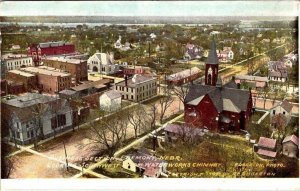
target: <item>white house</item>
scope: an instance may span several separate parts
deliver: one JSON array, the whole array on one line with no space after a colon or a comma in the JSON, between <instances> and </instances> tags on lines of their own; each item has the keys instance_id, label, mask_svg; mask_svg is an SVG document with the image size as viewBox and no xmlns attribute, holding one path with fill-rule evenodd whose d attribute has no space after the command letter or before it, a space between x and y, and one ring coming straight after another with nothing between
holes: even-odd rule
<instances>
[{"instance_id":1,"label":"white house","mask_svg":"<svg viewBox=\"0 0 300 191\"><path fill-rule=\"evenodd\" d=\"M72 114L72 110L67 100L43 95L34 93L30 93L18 97L4 102L3 106L5 113L3 116L3 120L9 128L9 135L8 135L13 142L15 141L21 144L25 144L32 143L35 139L35 138L43 133L45 138L61 132L71 127L73 123Z\"/></svg>"},{"instance_id":2,"label":"white house","mask_svg":"<svg viewBox=\"0 0 300 191\"><path fill-rule=\"evenodd\" d=\"M299 149L299 140L297 136L293 135L288 135L290 136L285 137L282 143L283 147L283 154L289 157L298 157Z\"/></svg>"},{"instance_id":3,"label":"white house","mask_svg":"<svg viewBox=\"0 0 300 191\"><path fill-rule=\"evenodd\" d=\"M288 77L288 69L284 64L284 62L280 61L269 61L268 64L268 79L272 81L285 82L287 81Z\"/></svg>"},{"instance_id":4,"label":"white house","mask_svg":"<svg viewBox=\"0 0 300 191\"><path fill-rule=\"evenodd\" d=\"M22 54L4 54L6 55L2 55L1 60L5 66L7 70L13 70L18 69L22 67L34 66L33 65L33 61L31 56L29 56Z\"/></svg>"},{"instance_id":5,"label":"white house","mask_svg":"<svg viewBox=\"0 0 300 191\"><path fill-rule=\"evenodd\" d=\"M122 96L119 92L114 90L111 90L104 93L99 97L99 101L100 109L106 111L115 111L121 108L121 100Z\"/></svg>"},{"instance_id":6,"label":"white house","mask_svg":"<svg viewBox=\"0 0 300 191\"><path fill-rule=\"evenodd\" d=\"M222 51L217 50L217 54L220 62L227 62L231 61L234 57L234 53L231 49L231 47L224 47Z\"/></svg>"},{"instance_id":7,"label":"white house","mask_svg":"<svg viewBox=\"0 0 300 191\"><path fill-rule=\"evenodd\" d=\"M89 72L98 72L102 74L113 74L119 71L119 66L115 64L114 63L114 57L113 53L108 54L106 53L96 53L88 59L87 63Z\"/></svg>"},{"instance_id":8,"label":"white house","mask_svg":"<svg viewBox=\"0 0 300 191\"><path fill-rule=\"evenodd\" d=\"M293 107L294 106L287 101L288 100L283 100L283 101L272 108L270 110L270 117L272 121L273 116L275 116L277 114L281 114L285 116L286 118L286 125L287 125L291 118L291 112Z\"/></svg>"},{"instance_id":9,"label":"white house","mask_svg":"<svg viewBox=\"0 0 300 191\"><path fill-rule=\"evenodd\" d=\"M136 152L136 153L125 156L125 159L123 160L122 167L127 170L137 173L144 177L148 177L157 178L161 176L161 175L166 176L167 168L168 163L167 162L156 157L152 155L147 151L143 150L140 150Z\"/></svg>"},{"instance_id":10,"label":"white house","mask_svg":"<svg viewBox=\"0 0 300 191\"><path fill-rule=\"evenodd\" d=\"M135 74L132 78L128 79L125 75L125 80L119 82L115 84L115 90L121 93L122 95L122 99L124 99L132 101L137 102L152 98L153 97L157 95L157 78L153 76L144 74Z\"/></svg>"}]
</instances>

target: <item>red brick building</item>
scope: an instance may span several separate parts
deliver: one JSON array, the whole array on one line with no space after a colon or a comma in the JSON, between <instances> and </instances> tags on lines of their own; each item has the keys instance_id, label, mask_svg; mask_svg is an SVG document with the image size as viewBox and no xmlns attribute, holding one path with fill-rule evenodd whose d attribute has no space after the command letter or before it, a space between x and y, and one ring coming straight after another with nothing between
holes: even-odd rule
<instances>
[{"instance_id":1,"label":"red brick building","mask_svg":"<svg viewBox=\"0 0 300 191\"><path fill-rule=\"evenodd\" d=\"M31 55L33 59L33 61L35 65L36 66L40 64L42 56L56 55L67 54L75 52L75 46L72 44L66 42L60 41L58 42L47 42L45 43L33 44L29 47L28 48L28 55Z\"/></svg>"},{"instance_id":2,"label":"red brick building","mask_svg":"<svg viewBox=\"0 0 300 191\"><path fill-rule=\"evenodd\" d=\"M251 91L238 89L231 82L222 86L218 77L218 58L216 52L216 46L214 40L206 63L205 72L205 85L197 84L191 85L188 93L185 99L184 106L185 104L185 121L188 125L201 128L206 128L212 131L238 131L241 129L245 129L251 115L252 109L252 100Z\"/></svg>"},{"instance_id":3,"label":"red brick building","mask_svg":"<svg viewBox=\"0 0 300 191\"><path fill-rule=\"evenodd\" d=\"M31 92L32 90L37 89L37 76L34 74L29 73L18 70L10 70L12 71L8 71L6 77L7 80L12 81L18 83L23 83L25 91L27 92Z\"/></svg>"},{"instance_id":4,"label":"red brick building","mask_svg":"<svg viewBox=\"0 0 300 191\"><path fill-rule=\"evenodd\" d=\"M60 70L65 71L71 74L72 82L72 84L76 85L81 81L86 81L88 80L87 67L87 62L86 60L72 59L56 57L48 57L42 59L43 65L46 66L52 67Z\"/></svg>"},{"instance_id":5,"label":"red brick building","mask_svg":"<svg viewBox=\"0 0 300 191\"><path fill-rule=\"evenodd\" d=\"M28 67L20 69L20 71L22 71L26 73L30 73L36 75L37 79L37 84L38 88L40 91L52 94L56 93L60 91L71 87L72 86L71 81L71 75L54 68L43 66L39 66L41 67Z\"/></svg>"},{"instance_id":6,"label":"red brick building","mask_svg":"<svg viewBox=\"0 0 300 191\"><path fill-rule=\"evenodd\" d=\"M149 73L147 74L151 73L151 71L149 67L137 66L128 66L124 67L123 71L124 75L128 75L130 76L136 74L145 74Z\"/></svg>"},{"instance_id":7,"label":"red brick building","mask_svg":"<svg viewBox=\"0 0 300 191\"><path fill-rule=\"evenodd\" d=\"M24 83L22 82L16 82L9 80L1 80L1 96L6 96L4 95L12 94L16 95L18 94L25 93L26 91L24 85Z\"/></svg>"}]
</instances>

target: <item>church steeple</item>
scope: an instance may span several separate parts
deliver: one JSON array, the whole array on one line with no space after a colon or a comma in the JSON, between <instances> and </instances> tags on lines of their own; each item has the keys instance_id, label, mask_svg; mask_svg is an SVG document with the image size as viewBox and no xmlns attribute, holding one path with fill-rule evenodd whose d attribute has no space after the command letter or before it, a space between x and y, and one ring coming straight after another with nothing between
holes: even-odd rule
<instances>
[{"instance_id":1,"label":"church steeple","mask_svg":"<svg viewBox=\"0 0 300 191\"><path fill-rule=\"evenodd\" d=\"M211 48L207 59L205 65L205 85L209 85L216 86L216 85L218 78L218 69L219 61L218 56L216 50L216 44L213 37L211 44Z\"/></svg>"},{"instance_id":2,"label":"church steeple","mask_svg":"<svg viewBox=\"0 0 300 191\"><path fill-rule=\"evenodd\" d=\"M209 53L206 63L211 64L219 64L218 58L216 50L216 44L214 38L211 43L211 48L209 52Z\"/></svg>"}]
</instances>

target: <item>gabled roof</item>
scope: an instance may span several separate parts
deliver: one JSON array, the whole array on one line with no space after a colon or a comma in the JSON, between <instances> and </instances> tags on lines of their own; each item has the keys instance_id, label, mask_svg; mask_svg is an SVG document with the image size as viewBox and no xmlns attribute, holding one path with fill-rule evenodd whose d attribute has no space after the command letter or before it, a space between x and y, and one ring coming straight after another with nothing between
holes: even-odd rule
<instances>
[{"instance_id":1,"label":"gabled roof","mask_svg":"<svg viewBox=\"0 0 300 191\"><path fill-rule=\"evenodd\" d=\"M112 64L109 58L109 55L105 53L95 53L94 55L96 56L101 63L101 64L105 65Z\"/></svg>"},{"instance_id":2,"label":"gabled roof","mask_svg":"<svg viewBox=\"0 0 300 191\"><path fill-rule=\"evenodd\" d=\"M41 115L45 115L48 112L52 110L53 111L64 111L69 110L69 105L67 101L68 100L57 98L59 99L52 100L54 99L47 100L46 102L42 101L37 101L33 104L30 104L25 106L21 108L14 105L5 104L4 102L3 107L4 109L5 107L6 114L5 118L9 119L10 121L9 116L15 115L21 122L25 122L30 120L34 118L37 113L41 113Z\"/></svg>"},{"instance_id":3,"label":"gabled roof","mask_svg":"<svg viewBox=\"0 0 300 191\"><path fill-rule=\"evenodd\" d=\"M211 42L211 47L208 57L206 61L207 64L217 64L219 63L218 56L216 50L216 44L214 40Z\"/></svg>"},{"instance_id":4,"label":"gabled roof","mask_svg":"<svg viewBox=\"0 0 300 191\"><path fill-rule=\"evenodd\" d=\"M291 111L293 107L294 106L287 101L288 100L283 100L283 101L272 108L272 109L276 107L280 106L285 110L288 112L292 112Z\"/></svg>"},{"instance_id":5,"label":"gabled roof","mask_svg":"<svg viewBox=\"0 0 300 191\"><path fill-rule=\"evenodd\" d=\"M272 139L264 137L260 137L259 139L258 146L264 147L265 148L274 149L276 146L276 140L274 139Z\"/></svg>"},{"instance_id":6,"label":"gabled roof","mask_svg":"<svg viewBox=\"0 0 300 191\"><path fill-rule=\"evenodd\" d=\"M229 99L225 99L227 98L223 99L223 110L228 111L229 111L233 112L238 113L242 111Z\"/></svg>"},{"instance_id":7,"label":"gabled roof","mask_svg":"<svg viewBox=\"0 0 300 191\"><path fill-rule=\"evenodd\" d=\"M270 151L262 149L258 149L257 154L269 157L274 158L276 157L277 153L277 152Z\"/></svg>"},{"instance_id":8,"label":"gabled roof","mask_svg":"<svg viewBox=\"0 0 300 191\"><path fill-rule=\"evenodd\" d=\"M186 78L191 76L195 74L201 73L201 70L197 67L192 67L192 68L181 71L170 75L166 77L168 81L169 80L178 80Z\"/></svg>"},{"instance_id":9,"label":"gabled roof","mask_svg":"<svg viewBox=\"0 0 300 191\"><path fill-rule=\"evenodd\" d=\"M297 136L293 135L288 135L290 136L285 137L282 143L285 143L290 141L294 143L295 145L299 146L299 140Z\"/></svg>"},{"instance_id":10,"label":"gabled roof","mask_svg":"<svg viewBox=\"0 0 300 191\"><path fill-rule=\"evenodd\" d=\"M223 85L223 87L228 88L232 88L237 89L238 88L236 82L232 80L229 81L229 82Z\"/></svg>"},{"instance_id":11,"label":"gabled roof","mask_svg":"<svg viewBox=\"0 0 300 191\"><path fill-rule=\"evenodd\" d=\"M244 90L231 88L223 87L218 87L205 85L193 84L195 85L191 85L188 93L185 99L185 103L189 104L189 102L193 102L191 103L194 104L198 101L197 98L199 98L205 95L209 96L218 112L228 109L232 111L246 111L248 106L248 102L250 97L251 96L249 91L248 90ZM199 100L198 104L201 101Z\"/></svg>"},{"instance_id":12,"label":"gabled roof","mask_svg":"<svg viewBox=\"0 0 300 191\"><path fill-rule=\"evenodd\" d=\"M120 98L122 96L119 92L114 90L111 90L104 93L105 94L109 97L109 98L113 100L113 99Z\"/></svg>"},{"instance_id":13,"label":"gabled roof","mask_svg":"<svg viewBox=\"0 0 300 191\"><path fill-rule=\"evenodd\" d=\"M282 106L280 107L282 107L288 112L290 112L292 110L293 106L293 105L288 102L287 100L283 100L280 105Z\"/></svg>"},{"instance_id":14,"label":"gabled roof","mask_svg":"<svg viewBox=\"0 0 300 191\"><path fill-rule=\"evenodd\" d=\"M204 97L204 96L205 95L201 96L187 103L190 105L194 105L195 106L199 104Z\"/></svg>"}]
</instances>

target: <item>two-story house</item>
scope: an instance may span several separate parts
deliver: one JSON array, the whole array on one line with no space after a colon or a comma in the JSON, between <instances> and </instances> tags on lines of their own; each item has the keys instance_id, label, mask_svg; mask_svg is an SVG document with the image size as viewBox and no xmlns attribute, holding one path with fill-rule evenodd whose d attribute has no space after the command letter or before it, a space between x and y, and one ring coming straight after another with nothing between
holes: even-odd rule
<instances>
[{"instance_id":1,"label":"two-story house","mask_svg":"<svg viewBox=\"0 0 300 191\"><path fill-rule=\"evenodd\" d=\"M136 74L131 78L127 78L129 77L125 76L125 80L117 83L115 85L115 90L121 93L122 95L122 99L124 99L136 102L145 101L143 100L149 99L157 95L157 78L153 76Z\"/></svg>"}]
</instances>

